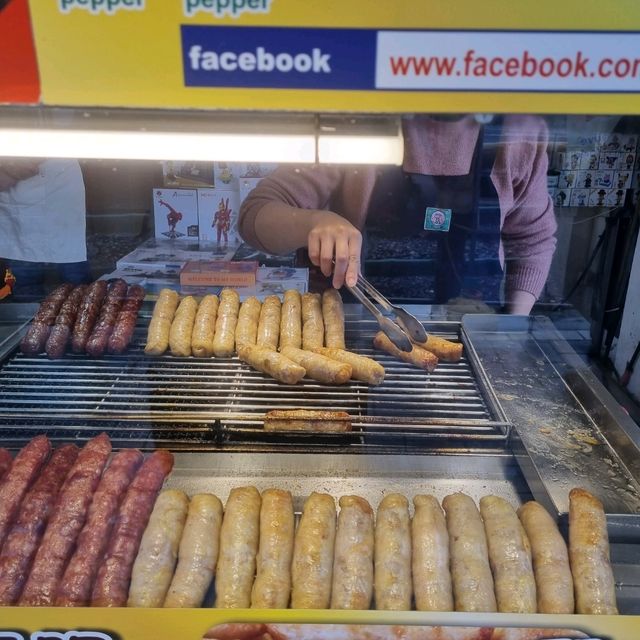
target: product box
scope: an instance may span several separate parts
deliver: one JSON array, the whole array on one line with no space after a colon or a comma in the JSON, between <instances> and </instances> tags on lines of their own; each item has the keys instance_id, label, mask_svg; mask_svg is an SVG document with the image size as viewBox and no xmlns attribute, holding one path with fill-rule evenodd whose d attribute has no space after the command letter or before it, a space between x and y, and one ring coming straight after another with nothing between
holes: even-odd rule
<instances>
[{"instance_id":1,"label":"product box","mask_svg":"<svg viewBox=\"0 0 640 640\"><path fill-rule=\"evenodd\" d=\"M215 186L222 189L226 189L237 190L238 186L238 177L241 171L241 163L215 161L214 174Z\"/></svg>"},{"instance_id":2,"label":"product box","mask_svg":"<svg viewBox=\"0 0 640 640\"><path fill-rule=\"evenodd\" d=\"M128 254L119 259L116 264L118 268L131 267L145 269L152 265L166 267L182 267L187 261L198 261L223 260L230 259L234 253L234 248L225 251L205 250L201 251L183 247L183 246L169 241L165 243L159 243L154 247L148 247L141 245Z\"/></svg>"},{"instance_id":3,"label":"product box","mask_svg":"<svg viewBox=\"0 0 640 640\"><path fill-rule=\"evenodd\" d=\"M199 240L201 248L213 250L225 251L229 248L236 248L242 243L238 231L238 216L240 203L238 189L223 189L218 187L211 189L198 189Z\"/></svg>"},{"instance_id":4,"label":"product box","mask_svg":"<svg viewBox=\"0 0 640 640\"><path fill-rule=\"evenodd\" d=\"M198 238L198 208L197 191L193 189L154 189L153 194L155 237L159 238L170 239L174 241L188 242Z\"/></svg>"},{"instance_id":5,"label":"product box","mask_svg":"<svg viewBox=\"0 0 640 640\"><path fill-rule=\"evenodd\" d=\"M174 161L167 161L162 163L163 167L163 181L165 187L181 187L185 188L208 187L214 187L214 162Z\"/></svg>"},{"instance_id":6,"label":"product box","mask_svg":"<svg viewBox=\"0 0 640 640\"><path fill-rule=\"evenodd\" d=\"M199 286L203 285L237 287L254 287L256 283L256 274L258 267L258 263L253 261L236 262L224 261L212 261L208 262L187 262L180 272L180 285Z\"/></svg>"}]
</instances>

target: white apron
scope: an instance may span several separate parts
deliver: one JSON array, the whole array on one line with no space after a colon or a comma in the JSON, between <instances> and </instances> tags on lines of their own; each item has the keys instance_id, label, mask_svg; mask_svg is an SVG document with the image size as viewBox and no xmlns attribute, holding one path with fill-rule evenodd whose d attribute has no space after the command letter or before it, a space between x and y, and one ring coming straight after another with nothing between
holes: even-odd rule
<instances>
[{"instance_id":1,"label":"white apron","mask_svg":"<svg viewBox=\"0 0 640 640\"><path fill-rule=\"evenodd\" d=\"M19 182L13 187L5 191L0 191L0 257L7 259L49 263L68 263L85 261L87 257L85 232L86 222L85 190L80 166L76 160L59 159L42 161L39 167L39 174Z\"/></svg>"}]
</instances>

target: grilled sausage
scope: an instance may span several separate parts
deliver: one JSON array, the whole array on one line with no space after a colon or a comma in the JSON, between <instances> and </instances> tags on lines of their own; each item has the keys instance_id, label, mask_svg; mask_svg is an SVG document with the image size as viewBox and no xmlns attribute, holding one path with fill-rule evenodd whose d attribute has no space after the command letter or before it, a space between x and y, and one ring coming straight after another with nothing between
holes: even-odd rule
<instances>
[{"instance_id":1,"label":"grilled sausage","mask_svg":"<svg viewBox=\"0 0 640 640\"><path fill-rule=\"evenodd\" d=\"M53 508L58 492L78 454L78 448L74 445L65 445L55 450L50 459L23 500L17 520L5 540L0 557L0 606L9 606L15 604L21 593L28 576L30 566L39 546L49 517Z\"/></svg>"},{"instance_id":2,"label":"grilled sausage","mask_svg":"<svg viewBox=\"0 0 640 640\"><path fill-rule=\"evenodd\" d=\"M380 384L384 381L385 371L384 367L374 360L342 349L324 347L313 349L313 351L329 358L348 364L352 367L352 371L351 378L363 381L370 385L375 386Z\"/></svg>"},{"instance_id":3,"label":"grilled sausage","mask_svg":"<svg viewBox=\"0 0 640 640\"><path fill-rule=\"evenodd\" d=\"M536 502L530 501L519 508L517 513L530 541L532 551L533 569L536 582L537 600L537 608L539 613L551 613L570 614L574 612L575 605L574 600L573 580L570 569L568 551L564 540L554 520L544 508Z\"/></svg>"},{"instance_id":4,"label":"grilled sausage","mask_svg":"<svg viewBox=\"0 0 640 640\"><path fill-rule=\"evenodd\" d=\"M21 352L27 355L36 355L40 353L44 350L49 334L50 328L53 324L64 301L71 292L73 288L73 284L65 283L55 289L44 299L34 317L34 318L20 344Z\"/></svg>"},{"instance_id":5,"label":"grilled sausage","mask_svg":"<svg viewBox=\"0 0 640 640\"><path fill-rule=\"evenodd\" d=\"M79 535L75 550L67 566L57 591L56 606L87 606L91 597L91 589L108 543L117 515L119 506L142 461L142 455L137 449L125 449L115 455L102 477L93 497L85 524Z\"/></svg>"},{"instance_id":6,"label":"grilled sausage","mask_svg":"<svg viewBox=\"0 0 640 640\"><path fill-rule=\"evenodd\" d=\"M390 339L381 331L375 335L373 342L374 347L389 354L396 358L430 372L434 371L438 363L437 357L432 353L414 345L410 352L406 352L402 351L392 343Z\"/></svg>"},{"instance_id":7,"label":"grilled sausage","mask_svg":"<svg viewBox=\"0 0 640 640\"><path fill-rule=\"evenodd\" d=\"M124 353L130 344L133 336L139 311L143 303L145 296L145 290L139 285L131 285L128 288L126 297L120 310L118 313L115 324L107 342L107 349L110 354L120 354Z\"/></svg>"},{"instance_id":8,"label":"grilled sausage","mask_svg":"<svg viewBox=\"0 0 640 640\"><path fill-rule=\"evenodd\" d=\"M251 608L287 608L291 590L291 568L295 526L292 496L289 492L275 489L268 489L262 493L260 516L260 524L259 547L256 562L257 572L251 595Z\"/></svg>"},{"instance_id":9,"label":"grilled sausage","mask_svg":"<svg viewBox=\"0 0 640 640\"><path fill-rule=\"evenodd\" d=\"M349 413L342 411L331 411L296 409L298 410L270 410L264 417L264 431L306 431L329 432L347 432L352 430L352 425Z\"/></svg>"},{"instance_id":10,"label":"grilled sausage","mask_svg":"<svg viewBox=\"0 0 640 640\"><path fill-rule=\"evenodd\" d=\"M155 304L151 319L149 324L146 345L144 350L147 355L157 356L163 354L167 349L169 345L169 335L172 322L178 305L179 299L178 293L171 289L162 289Z\"/></svg>"},{"instance_id":11,"label":"grilled sausage","mask_svg":"<svg viewBox=\"0 0 640 640\"><path fill-rule=\"evenodd\" d=\"M270 295L265 298L261 308L256 343L259 346L266 347L275 351L278 347L279 341L281 314L281 305L280 298L274 295Z\"/></svg>"},{"instance_id":12,"label":"grilled sausage","mask_svg":"<svg viewBox=\"0 0 640 640\"><path fill-rule=\"evenodd\" d=\"M369 609L373 592L373 582L374 532L373 512L368 502L359 496L342 496L339 501L341 508L336 532L331 600L331 609Z\"/></svg>"},{"instance_id":13,"label":"grilled sausage","mask_svg":"<svg viewBox=\"0 0 640 640\"><path fill-rule=\"evenodd\" d=\"M111 451L111 446L108 436L104 433L90 440L79 453L66 481L61 490L33 563L30 573L19 602L23 606L53 606L58 586L67 563L73 551L78 536L84 524L89 506Z\"/></svg>"},{"instance_id":14,"label":"grilled sausage","mask_svg":"<svg viewBox=\"0 0 640 640\"><path fill-rule=\"evenodd\" d=\"M215 573L219 549L220 531L223 515L222 504L216 496L208 494L197 494L191 499L178 554L178 564L164 603L164 607L200 607Z\"/></svg>"},{"instance_id":15,"label":"grilled sausage","mask_svg":"<svg viewBox=\"0 0 640 640\"><path fill-rule=\"evenodd\" d=\"M610 560L606 518L602 503L594 496L584 489L574 488L569 493L569 552L574 584L577 614L609 615L618 613L616 604L615 583Z\"/></svg>"},{"instance_id":16,"label":"grilled sausage","mask_svg":"<svg viewBox=\"0 0 640 640\"><path fill-rule=\"evenodd\" d=\"M379 505L376 516L374 558L374 588L376 609L408 611L411 609L412 592L411 567L411 537L409 512L407 499L399 494L387 494Z\"/></svg>"},{"instance_id":17,"label":"grilled sausage","mask_svg":"<svg viewBox=\"0 0 640 640\"><path fill-rule=\"evenodd\" d=\"M157 499L141 541L137 556L133 565L127 606L134 607L162 607L172 579L177 559L179 545L187 515L189 500L182 491L172 489L161 492Z\"/></svg>"},{"instance_id":18,"label":"grilled sausage","mask_svg":"<svg viewBox=\"0 0 640 640\"><path fill-rule=\"evenodd\" d=\"M293 537L295 525L293 510L293 501L289 492L276 489L268 489L262 493L262 504L260 508L260 544L256 561L256 577L251 594L251 607L259 609L286 609L289 604L289 597L291 593L291 560L293 553Z\"/></svg>"},{"instance_id":19,"label":"grilled sausage","mask_svg":"<svg viewBox=\"0 0 640 640\"><path fill-rule=\"evenodd\" d=\"M125 299L127 291L127 283L121 279L115 279L109 286L100 314L93 330L87 342L86 349L87 353L93 357L102 357L106 352L109 338L113 331L117 318L119 312Z\"/></svg>"},{"instance_id":20,"label":"grilled sausage","mask_svg":"<svg viewBox=\"0 0 640 640\"><path fill-rule=\"evenodd\" d=\"M93 587L91 601L91 606L126 606L132 566L135 560L139 545L157 496L166 477L173 467L173 454L164 450L156 450L142 463L119 508L116 520L103 561L99 568Z\"/></svg>"},{"instance_id":21,"label":"grilled sausage","mask_svg":"<svg viewBox=\"0 0 640 640\"><path fill-rule=\"evenodd\" d=\"M321 303L321 295L312 293L304 293L301 299L302 327L302 348L306 350L312 351L323 346L324 342L324 326Z\"/></svg>"},{"instance_id":22,"label":"grilled sausage","mask_svg":"<svg viewBox=\"0 0 640 640\"><path fill-rule=\"evenodd\" d=\"M86 291L86 285L79 285L73 289L62 305L50 332L46 342L45 350L49 358L61 358L65 353L78 312Z\"/></svg>"},{"instance_id":23,"label":"grilled sausage","mask_svg":"<svg viewBox=\"0 0 640 640\"><path fill-rule=\"evenodd\" d=\"M451 573L456 611L493 612L497 610L492 574L489 564L487 543L483 524L477 508L473 500L465 494L459 493L444 497L443 504L449 536Z\"/></svg>"},{"instance_id":24,"label":"grilled sausage","mask_svg":"<svg viewBox=\"0 0 640 640\"><path fill-rule=\"evenodd\" d=\"M420 611L452 611L454 606L451 576L449 566L449 539L444 514L436 498L430 495L418 495L414 497L415 514L412 523L412 540L413 548L412 567L416 609Z\"/></svg>"},{"instance_id":25,"label":"grilled sausage","mask_svg":"<svg viewBox=\"0 0 640 640\"><path fill-rule=\"evenodd\" d=\"M73 328L71 342L73 353L85 353L86 345L97 319L102 305L107 292L107 282L103 280L99 280L89 285L81 302Z\"/></svg>"},{"instance_id":26,"label":"grilled sausage","mask_svg":"<svg viewBox=\"0 0 640 640\"><path fill-rule=\"evenodd\" d=\"M443 338L429 334L427 341L414 343L423 349L432 353L440 360L447 362L459 362L462 356L463 348L462 343L449 341Z\"/></svg>"},{"instance_id":27,"label":"grilled sausage","mask_svg":"<svg viewBox=\"0 0 640 640\"><path fill-rule=\"evenodd\" d=\"M280 350L286 347L291 346L299 349L302 345L301 299L300 293L296 289L285 290L281 313L280 336L279 344Z\"/></svg>"},{"instance_id":28,"label":"grilled sausage","mask_svg":"<svg viewBox=\"0 0 640 640\"><path fill-rule=\"evenodd\" d=\"M232 289L223 289L220 295L220 302L216 322L213 346L214 356L222 358L228 358L234 355L235 333L240 303L238 293Z\"/></svg>"},{"instance_id":29,"label":"grilled sausage","mask_svg":"<svg viewBox=\"0 0 640 640\"><path fill-rule=\"evenodd\" d=\"M4 448L0 448L0 482L5 474L11 466L13 459L10 452Z\"/></svg>"},{"instance_id":30,"label":"grilled sausage","mask_svg":"<svg viewBox=\"0 0 640 640\"><path fill-rule=\"evenodd\" d=\"M37 476L52 450L47 436L41 435L32 439L16 456L11 466L3 478L0 488L0 549L18 513L21 502L29 487Z\"/></svg>"},{"instance_id":31,"label":"grilled sausage","mask_svg":"<svg viewBox=\"0 0 640 640\"><path fill-rule=\"evenodd\" d=\"M238 355L241 360L251 366L255 369L271 376L275 379L286 384L297 384L304 376L306 372L305 369L280 353L272 351L265 347L261 347L245 344L239 350Z\"/></svg>"},{"instance_id":32,"label":"grilled sausage","mask_svg":"<svg viewBox=\"0 0 640 640\"><path fill-rule=\"evenodd\" d=\"M350 379L352 372L352 368L349 364L331 359L319 354L298 349L294 347L285 347L280 351L283 355L303 367L306 371L306 375L324 384L333 384L337 385L345 383Z\"/></svg>"},{"instance_id":33,"label":"grilled sausage","mask_svg":"<svg viewBox=\"0 0 640 640\"><path fill-rule=\"evenodd\" d=\"M169 336L169 345L172 355L177 356L187 357L191 355L191 344L193 327L198 306L197 302L193 296L186 296L181 301L177 309L171 325Z\"/></svg>"},{"instance_id":34,"label":"grilled sausage","mask_svg":"<svg viewBox=\"0 0 640 640\"><path fill-rule=\"evenodd\" d=\"M221 530L219 559L215 584L217 608L248 608L251 601L251 591L255 573L259 536L259 524L261 500L260 494L254 486L232 489L226 505Z\"/></svg>"},{"instance_id":35,"label":"grilled sausage","mask_svg":"<svg viewBox=\"0 0 640 640\"><path fill-rule=\"evenodd\" d=\"M336 512L335 501L331 495L313 492L305 502L301 518L295 536L292 564L292 586L291 607L295 609L327 609L330 603L336 528Z\"/></svg>"},{"instance_id":36,"label":"grilled sausage","mask_svg":"<svg viewBox=\"0 0 640 640\"><path fill-rule=\"evenodd\" d=\"M246 299L239 308L238 320L235 332L235 337L236 349L240 349L243 344L256 345L258 326L262 304L258 299L252 296Z\"/></svg>"},{"instance_id":37,"label":"grilled sausage","mask_svg":"<svg viewBox=\"0 0 640 640\"><path fill-rule=\"evenodd\" d=\"M324 328L324 343L326 347L346 350L345 341L345 323L343 303L340 294L336 289L331 288L324 291L322 297L322 308Z\"/></svg>"},{"instance_id":38,"label":"grilled sausage","mask_svg":"<svg viewBox=\"0 0 640 640\"><path fill-rule=\"evenodd\" d=\"M193 328L191 346L192 354L196 357L209 357L213 356L213 343L215 331L215 326L219 303L218 297L212 294L204 296L200 302L196 315Z\"/></svg>"},{"instance_id":39,"label":"grilled sausage","mask_svg":"<svg viewBox=\"0 0 640 640\"><path fill-rule=\"evenodd\" d=\"M505 500L496 496L484 496L480 501L480 511L483 519L488 545L490 566L493 574L498 611L509 613L536 613L537 609L535 580L532 567L530 545L526 534L512 506Z\"/></svg>"}]
</instances>

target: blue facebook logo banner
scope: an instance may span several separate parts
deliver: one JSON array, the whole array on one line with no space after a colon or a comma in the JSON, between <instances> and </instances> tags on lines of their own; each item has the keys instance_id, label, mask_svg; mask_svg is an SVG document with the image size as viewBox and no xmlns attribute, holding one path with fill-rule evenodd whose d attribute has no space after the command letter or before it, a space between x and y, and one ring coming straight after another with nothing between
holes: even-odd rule
<instances>
[{"instance_id":1,"label":"blue facebook logo banner","mask_svg":"<svg viewBox=\"0 0 640 640\"><path fill-rule=\"evenodd\" d=\"M210 87L231 87L370 90L375 88L376 30L340 29L230 27L181 25L181 29L185 86Z\"/></svg>"}]
</instances>

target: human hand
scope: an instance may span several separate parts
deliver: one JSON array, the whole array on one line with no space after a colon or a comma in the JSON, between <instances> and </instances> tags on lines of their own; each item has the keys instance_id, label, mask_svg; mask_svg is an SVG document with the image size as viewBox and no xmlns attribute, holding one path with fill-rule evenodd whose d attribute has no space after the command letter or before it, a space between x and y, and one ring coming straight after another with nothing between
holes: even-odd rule
<instances>
[{"instance_id":1,"label":"human hand","mask_svg":"<svg viewBox=\"0 0 640 640\"><path fill-rule=\"evenodd\" d=\"M333 286L337 289L341 288L345 282L349 286L355 286L360 272L360 258L362 246L362 236L359 230L344 218L330 211L317 211L312 214L311 226L307 242L309 256L312 263L320 267L323 274L328 277L333 271Z\"/></svg>"}]
</instances>

